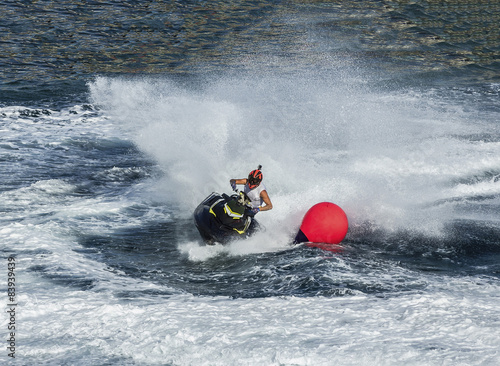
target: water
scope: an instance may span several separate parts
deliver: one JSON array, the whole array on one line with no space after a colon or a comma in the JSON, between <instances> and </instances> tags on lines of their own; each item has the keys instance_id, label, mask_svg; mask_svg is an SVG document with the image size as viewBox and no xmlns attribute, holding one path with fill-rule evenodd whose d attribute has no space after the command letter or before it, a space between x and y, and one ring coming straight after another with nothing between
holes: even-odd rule
<instances>
[{"instance_id":1,"label":"water","mask_svg":"<svg viewBox=\"0 0 500 366\"><path fill-rule=\"evenodd\" d=\"M500 271L500 166L498 30L500 6L491 2L466 3L458 1L365 1L321 2L298 1L166 2L64 2L1 3L2 37L0 104L0 190L2 278L7 278L9 256L16 258L15 359L9 356L9 313L4 314L2 362L19 365L463 365L497 365L500 361L499 275ZM267 230L248 240L208 247L203 245L190 216L198 203L212 191L230 192L228 179L243 176L260 163L274 208L257 216ZM320 201L332 201L345 209L351 225L345 241L336 249L291 245L306 209ZM6 311L10 302L5 292L2 302Z\"/></svg>"}]
</instances>

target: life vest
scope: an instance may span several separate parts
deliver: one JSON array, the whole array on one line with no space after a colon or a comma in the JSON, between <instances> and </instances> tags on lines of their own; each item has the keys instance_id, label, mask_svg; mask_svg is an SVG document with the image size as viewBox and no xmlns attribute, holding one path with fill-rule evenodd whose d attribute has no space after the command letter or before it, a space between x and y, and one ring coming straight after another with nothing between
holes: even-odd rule
<instances>
[{"instance_id":1,"label":"life vest","mask_svg":"<svg viewBox=\"0 0 500 366\"><path fill-rule=\"evenodd\" d=\"M244 193L247 195L251 202L252 207L257 208L255 207L260 207L263 203L264 202L260 195L262 191L266 190L265 184L261 183L260 184L260 185L255 188L251 190L250 189L247 184L245 184L244 189Z\"/></svg>"}]
</instances>

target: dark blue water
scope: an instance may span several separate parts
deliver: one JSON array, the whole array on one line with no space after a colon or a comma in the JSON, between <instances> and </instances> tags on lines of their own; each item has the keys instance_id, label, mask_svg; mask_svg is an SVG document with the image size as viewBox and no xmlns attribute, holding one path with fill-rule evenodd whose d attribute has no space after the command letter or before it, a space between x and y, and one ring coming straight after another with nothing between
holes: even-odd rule
<instances>
[{"instance_id":1,"label":"dark blue water","mask_svg":"<svg viewBox=\"0 0 500 366\"><path fill-rule=\"evenodd\" d=\"M500 257L500 132L499 4L492 2L466 3L456 0L439 3L431 1L379 1L315 2L302 1L40 2L1 2L0 71L0 249L5 260L13 255L17 262L18 322L16 364L133 365L298 365L497 364ZM228 179L247 175L258 164L264 165L263 176L275 209L258 215L266 230L248 240L206 247L191 220L194 207L212 191L230 192ZM342 245L332 248L291 245L306 209L320 201L333 201L345 209L351 227ZM4 350L2 360L13 361Z\"/></svg>"}]
</instances>

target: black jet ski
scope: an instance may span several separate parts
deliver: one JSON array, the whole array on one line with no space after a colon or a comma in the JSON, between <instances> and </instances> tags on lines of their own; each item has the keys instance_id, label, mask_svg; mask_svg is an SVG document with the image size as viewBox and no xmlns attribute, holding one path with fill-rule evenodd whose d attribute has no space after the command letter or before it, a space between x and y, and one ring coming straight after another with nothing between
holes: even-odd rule
<instances>
[{"instance_id":1,"label":"black jet ski","mask_svg":"<svg viewBox=\"0 0 500 366\"><path fill-rule=\"evenodd\" d=\"M250 201L244 192L240 192L230 196L226 194L221 194L213 192L194 210L194 218L195 224L203 240L208 244L213 244L217 243L225 244L234 239L248 237L258 230L260 226L254 218L254 214L251 210Z\"/></svg>"}]
</instances>

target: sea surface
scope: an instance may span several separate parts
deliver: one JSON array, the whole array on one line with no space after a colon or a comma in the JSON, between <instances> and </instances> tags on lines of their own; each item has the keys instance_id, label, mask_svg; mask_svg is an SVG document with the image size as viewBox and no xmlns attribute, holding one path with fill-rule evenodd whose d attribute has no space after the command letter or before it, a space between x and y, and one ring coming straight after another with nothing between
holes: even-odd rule
<instances>
[{"instance_id":1,"label":"sea surface","mask_svg":"<svg viewBox=\"0 0 500 366\"><path fill-rule=\"evenodd\" d=\"M333 1L302 0L178 1L0 1L0 275L2 279L1 365L257 365L261 366L330 365L500 365L500 2L493 0L355 0ZM229 178L243 178L260 164L274 209L256 216L265 229L249 239L205 247L193 223L192 212L211 191L230 193ZM324 200L342 206L349 219L349 232L341 245L316 247L291 244L307 208Z\"/></svg>"}]
</instances>

